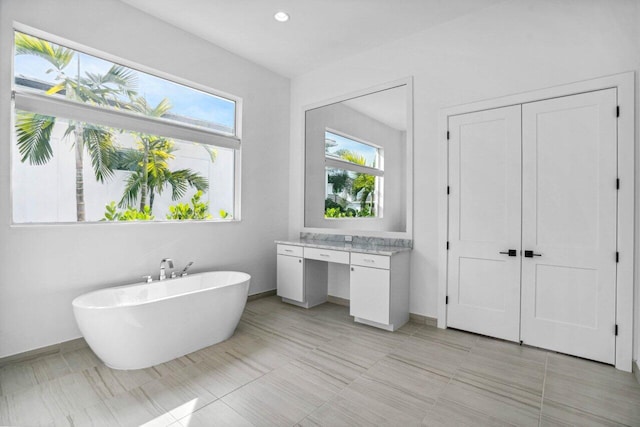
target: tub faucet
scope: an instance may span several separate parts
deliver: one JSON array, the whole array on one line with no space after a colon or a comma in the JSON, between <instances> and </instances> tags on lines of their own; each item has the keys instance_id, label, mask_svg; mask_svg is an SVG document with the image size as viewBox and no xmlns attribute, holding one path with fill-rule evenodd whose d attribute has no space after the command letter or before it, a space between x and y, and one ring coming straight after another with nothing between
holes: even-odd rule
<instances>
[{"instance_id":1,"label":"tub faucet","mask_svg":"<svg viewBox=\"0 0 640 427\"><path fill-rule=\"evenodd\" d=\"M194 262L192 261L190 261L184 268L181 273L180 276L182 277L187 276L187 270L192 266Z\"/></svg>"},{"instance_id":2,"label":"tub faucet","mask_svg":"<svg viewBox=\"0 0 640 427\"><path fill-rule=\"evenodd\" d=\"M160 264L160 269L159 280L164 280L166 279L165 268L165 262L171 270L174 266L173 264L173 260L169 258L165 258L164 260L163 258Z\"/></svg>"}]
</instances>

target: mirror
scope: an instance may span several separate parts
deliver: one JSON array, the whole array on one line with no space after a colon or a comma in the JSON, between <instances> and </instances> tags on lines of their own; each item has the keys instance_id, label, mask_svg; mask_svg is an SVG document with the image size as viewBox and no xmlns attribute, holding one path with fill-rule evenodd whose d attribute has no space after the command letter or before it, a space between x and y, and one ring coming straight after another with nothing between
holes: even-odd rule
<instances>
[{"instance_id":1,"label":"mirror","mask_svg":"<svg viewBox=\"0 0 640 427\"><path fill-rule=\"evenodd\" d=\"M406 80L385 85L312 108L305 110L305 170L304 227L306 231L323 231L327 228L342 234L357 234L386 237L391 233L397 237L410 238L411 229L412 183L412 102L411 80Z\"/></svg>"}]
</instances>

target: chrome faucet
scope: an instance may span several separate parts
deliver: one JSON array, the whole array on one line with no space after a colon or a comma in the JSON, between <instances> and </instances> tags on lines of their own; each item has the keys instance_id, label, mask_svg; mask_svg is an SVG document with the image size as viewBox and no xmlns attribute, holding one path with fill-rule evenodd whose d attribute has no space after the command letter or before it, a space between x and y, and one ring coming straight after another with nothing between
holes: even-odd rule
<instances>
[{"instance_id":1,"label":"chrome faucet","mask_svg":"<svg viewBox=\"0 0 640 427\"><path fill-rule=\"evenodd\" d=\"M194 262L192 261L190 261L184 268L181 273L180 276L182 277L187 276L187 270L192 266Z\"/></svg>"},{"instance_id":2,"label":"chrome faucet","mask_svg":"<svg viewBox=\"0 0 640 427\"><path fill-rule=\"evenodd\" d=\"M166 279L165 268L165 262L171 270L174 266L173 264L173 260L169 258L165 258L164 260L163 258L160 264L160 269L159 280L164 280Z\"/></svg>"}]
</instances>

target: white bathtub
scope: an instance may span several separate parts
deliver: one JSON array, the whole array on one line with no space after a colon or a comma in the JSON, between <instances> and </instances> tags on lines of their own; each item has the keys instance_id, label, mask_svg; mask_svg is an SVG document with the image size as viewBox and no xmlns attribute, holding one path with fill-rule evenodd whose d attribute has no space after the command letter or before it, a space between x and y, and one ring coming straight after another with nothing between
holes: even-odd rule
<instances>
[{"instance_id":1,"label":"white bathtub","mask_svg":"<svg viewBox=\"0 0 640 427\"><path fill-rule=\"evenodd\" d=\"M103 289L82 295L74 299L72 303L75 317L82 334L93 351L107 366L117 369L141 369L165 362L213 344L226 340L233 334L243 312L247 300L250 278L249 274L227 271L216 271L190 275L186 277Z\"/></svg>"}]
</instances>

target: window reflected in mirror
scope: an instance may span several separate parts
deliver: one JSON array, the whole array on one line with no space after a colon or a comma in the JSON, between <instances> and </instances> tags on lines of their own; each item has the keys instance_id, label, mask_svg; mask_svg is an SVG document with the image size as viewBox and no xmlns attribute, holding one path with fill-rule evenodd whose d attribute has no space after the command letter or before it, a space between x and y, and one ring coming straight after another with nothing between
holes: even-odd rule
<instances>
[{"instance_id":1,"label":"window reflected in mirror","mask_svg":"<svg viewBox=\"0 0 640 427\"><path fill-rule=\"evenodd\" d=\"M411 106L409 84L401 83L337 102L310 109L305 112L305 193L304 226L308 229L340 229L354 231L406 232L410 214L408 207L410 195L411 162L409 158L407 131L410 120L409 104Z\"/></svg>"}]
</instances>

